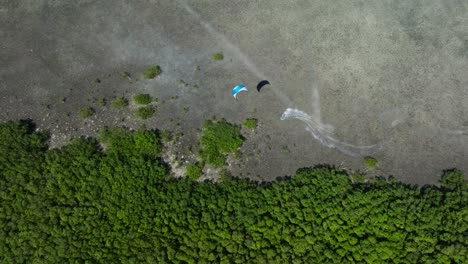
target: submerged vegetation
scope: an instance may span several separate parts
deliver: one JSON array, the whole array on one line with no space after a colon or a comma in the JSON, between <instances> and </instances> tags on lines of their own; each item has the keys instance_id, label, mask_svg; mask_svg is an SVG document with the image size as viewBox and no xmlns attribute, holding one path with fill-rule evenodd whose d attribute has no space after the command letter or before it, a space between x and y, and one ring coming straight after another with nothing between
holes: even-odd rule
<instances>
[{"instance_id":1,"label":"submerged vegetation","mask_svg":"<svg viewBox=\"0 0 468 264\"><path fill-rule=\"evenodd\" d=\"M137 108L134 112L134 114L137 118L145 120L150 118L154 116L155 111L154 107L150 106L144 106L146 107L141 107Z\"/></svg>"},{"instance_id":2,"label":"submerged vegetation","mask_svg":"<svg viewBox=\"0 0 468 264\"><path fill-rule=\"evenodd\" d=\"M122 97L116 97L112 102L111 106L117 109L121 109L127 106L128 106L128 100L126 98Z\"/></svg>"},{"instance_id":3,"label":"submerged vegetation","mask_svg":"<svg viewBox=\"0 0 468 264\"><path fill-rule=\"evenodd\" d=\"M78 138L62 149L47 149L46 134L35 132L32 124L25 122L8 122L0 125L0 263L249 263L468 263L468 184L459 170L448 171L442 176L440 187L426 186L420 189L390 180L378 179L369 183L352 183L346 173L329 168L307 168L298 170L291 178L271 183L259 183L229 177L227 173L219 183L196 182L186 178L174 179L169 176L169 172L161 158L162 150L158 132L141 129L133 132L123 129L109 129L101 131L99 140ZM223 121L206 123L202 138L205 153L225 153L237 149L242 143L237 127Z\"/></svg>"},{"instance_id":4,"label":"submerged vegetation","mask_svg":"<svg viewBox=\"0 0 468 264\"><path fill-rule=\"evenodd\" d=\"M101 108L102 107L106 106L107 101L106 98L99 98L98 100L98 104Z\"/></svg>"},{"instance_id":5,"label":"submerged vegetation","mask_svg":"<svg viewBox=\"0 0 468 264\"><path fill-rule=\"evenodd\" d=\"M79 114L80 118L85 119L90 117L94 115L95 114L95 110L94 109L90 107L88 107L80 109Z\"/></svg>"},{"instance_id":6,"label":"submerged vegetation","mask_svg":"<svg viewBox=\"0 0 468 264\"><path fill-rule=\"evenodd\" d=\"M374 170L377 166L377 159L376 159L373 157L365 157L364 160L364 165L366 168L366 169L370 170Z\"/></svg>"},{"instance_id":7,"label":"submerged vegetation","mask_svg":"<svg viewBox=\"0 0 468 264\"><path fill-rule=\"evenodd\" d=\"M224 55L221 53L217 53L213 54L213 59L216 61L220 61L224 59Z\"/></svg>"},{"instance_id":8,"label":"submerged vegetation","mask_svg":"<svg viewBox=\"0 0 468 264\"><path fill-rule=\"evenodd\" d=\"M159 76L161 73L162 72L160 67L159 65L155 65L147 68L144 73L144 77L147 79L152 79Z\"/></svg>"}]
</instances>

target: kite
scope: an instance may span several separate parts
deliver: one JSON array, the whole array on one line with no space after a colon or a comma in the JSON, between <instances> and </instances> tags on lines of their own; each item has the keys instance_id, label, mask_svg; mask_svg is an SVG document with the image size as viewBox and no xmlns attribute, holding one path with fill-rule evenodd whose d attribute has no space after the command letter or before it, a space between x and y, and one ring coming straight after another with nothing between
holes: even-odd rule
<instances>
[{"instance_id":1,"label":"kite","mask_svg":"<svg viewBox=\"0 0 468 264\"><path fill-rule=\"evenodd\" d=\"M257 91L260 92L260 91L265 85L269 85L270 84L268 80L264 80L260 81L257 85Z\"/></svg>"},{"instance_id":2,"label":"kite","mask_svg":"<svg viewBox=\"0 0 468 264\"><path fill-rule=\"evenodd\" d=\"M237 85L237 86L233 88L232 93L232 94L237 101L237 97L236 97L239 92L244 91L248 91L248 90L245 86L241 85Z\"/></svg>"}]
</instances>

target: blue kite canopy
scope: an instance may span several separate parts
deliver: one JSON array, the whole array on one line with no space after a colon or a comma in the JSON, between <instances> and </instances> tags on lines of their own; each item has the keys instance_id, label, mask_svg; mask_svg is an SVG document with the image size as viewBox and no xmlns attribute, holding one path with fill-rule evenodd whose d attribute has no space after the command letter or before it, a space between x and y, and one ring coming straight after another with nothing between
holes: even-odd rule
<instances>
[{"instance_id":1,"label":"blue kite canopy","mask_svg":"<svg viewBox=\"0 0 468 264\"><path fill-rule=\"evenodd\" d=\"M239 92L244 91L248 91L248 90L245 86L241 85L237 85L237 86L233 88L232 93L233 96L235 96L233 97L237 99L237 97L236 97Z\"/></svg>"}]
</instances>

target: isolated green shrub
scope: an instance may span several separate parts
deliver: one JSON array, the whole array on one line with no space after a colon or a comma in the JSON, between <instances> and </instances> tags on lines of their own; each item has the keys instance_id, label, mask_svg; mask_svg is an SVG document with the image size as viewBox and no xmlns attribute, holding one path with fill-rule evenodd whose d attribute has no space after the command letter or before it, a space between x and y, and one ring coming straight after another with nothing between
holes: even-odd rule
<instances>
[{"instance_id":1,"label":"isolated green shrub","mask_svg":"<svg viewBox=\"0 0 468 264\"><path fill-rule=\"evenodd\" d=\"M80 118L85 119L90 117L94 115L95 114L95 110L94 109L90 107L88 107L80 109L79 114Z\"/></svg>"},{"instance_id":2,"label":"isolated green shrub","mask_svg":"<svg viewBox=\"0 0 468 264\"><path fill-rule=\"evenodd\" d=\"M243 122L243 126L249 129L253 129L257 128L257 119L253 118L249 118L247 119Z\"/></svg>"},{"instance_id":3,"label":"isolated green shrub","mask_svg":"<svg viewBox=\"0 0 468 264\"><path fill-rule=\"evenodd\" d=\"M144 73L145 78L148 79L152 79L160 75L161 73L161 69L159 65L154 65L156 66L152 66L148 67Z\"/></svg>"},{"instance_id":4,"label":"isolated green shrub","mask_svg":"<svg viewBox=\"0 0 468 264\"><path fill-rule=\"evenodd\" d=\"M217 53L213 55L213 59L216 61L220 61L224 59L224 55L221 53Z\"/></svg>"},{"instance_id":5,"label":"isolated green shrub","mask_svg":"<svg viewBox=\"0 0 468 264\"><path fill-rule=\"evenodd\" d=\"M128 100L123 97L118 97L114 99L111 105L113 107L119 109L123 108L127 106L128 106Z\"/></svg>"},{"instance_id":6,"label":"isolated green shrub","mask_svg":"<svg viewBox=\"0 0 468 264\"><path fill-rule=\"evenodd\" d=\"M377 166L377 159L376 159L372 157L365 157L364 160L364 165L368 170L372 170L376 168Z\"/></svg>"},{"instance_id":7,"label":"isolated green shrub","mask_svg":"<svg viewBox=\"0 0 468 264\"><path fill-rule=\"evenodd\" d=\"M201 146L202 148L199 154L200 156L206 163L215 167L220 167L225 164L226 154L236 151L242 144L244 140L240 133L240 127L229 123L224 120L220 120L215 122L209 120L205 122L200 139Z\"/></svg>"},{"instance_id":8,"label":"isolated green shrub","mask_svg":"<svg viewBox=\"0 0 468 264\"><path fill-rule=\"evenodd\" d=\"M134 113L137 118L142 119L148 119L154 116L155 111L154 107L150 106L146 106L144 107L140 107L136 109Z\"/></svg>"},{"instance_id":9,"label":"isolated green shrub","mask_svg":"<svg viewBox=\"0 0 468 264\"><path fill-rule=\"evenodd\" d=\"M140 94L133 96L133 101L137 104L142 105L146 105L151 103L152 101L152 97L148 94Z\"/></svg>"}]
</instances>

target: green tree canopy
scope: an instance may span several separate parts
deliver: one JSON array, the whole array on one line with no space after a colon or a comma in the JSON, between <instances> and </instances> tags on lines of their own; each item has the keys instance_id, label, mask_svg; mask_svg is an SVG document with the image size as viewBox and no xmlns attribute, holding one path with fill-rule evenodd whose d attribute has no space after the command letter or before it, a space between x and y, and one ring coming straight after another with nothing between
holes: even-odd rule
<instances>
[{"instance_id":1,"label":"green tree canopy","mask_svg":"<svg viewBox=\"0 0 468 264\"><path fill-rule=\"evenodd\" d=\"M102 151L97 140L79 138L60 149L49 149L45 143L46 135L35 131L29 123L9 122L0 125L0 263L274 263L468 263L468 220L467 183L460 171L449 171L442 178L441 187L429 186L418 188L383 179L367 183L353 184L346 173L329 168L306 168L298 170L291 178L269 183L260 183L238 178L227 178L218 183L194 181L186 178L174 179L158 156L161 152L158 134L153 131L141 130L133 132L122 129L105 130L100 134L107 147Z\"/></svg>"}]
</instances>

